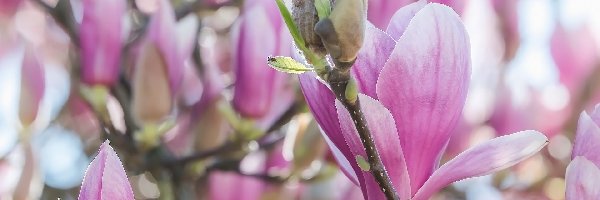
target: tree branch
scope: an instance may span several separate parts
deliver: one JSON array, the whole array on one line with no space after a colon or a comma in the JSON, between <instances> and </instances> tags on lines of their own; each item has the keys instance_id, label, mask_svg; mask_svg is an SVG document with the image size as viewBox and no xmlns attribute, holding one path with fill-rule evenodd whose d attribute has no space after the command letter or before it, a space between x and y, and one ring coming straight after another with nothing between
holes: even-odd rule
<instances>
[{"instance_id":1,"label":"tree branch","mask_svg":"<svg viewBox=\"0 0 600 200\"><path fill-rule=\"evenodd\" d=\"M341 63L336 67L331 69L328 74L328 80L327 81L336 97L344 106L348 111L353 121L367 155L371 173L375 179L387 199L399 200L399 197L383 164L371 133L368 126L361 108L359 99L357 98L353 100L347 98L346 89L351 79L350 72L350 68L353 63Z\"/></svg>"},{"instance_id":2,"label":"tree branch","mask_svg":"<svg viewBox=\"0 0 600 200\"><path fill-rule=\"evenodd\" d=\"M231 0L223 2L224 3L210 4L203 0L196 0L196 1L185 3L177 8L175 10L176 19L178 20L184 17L193 12L195 12L204 8L214 9L219 8L223 6L234 5L240 4L242 2L239 0Z\"/></svg>"}]
</instances>

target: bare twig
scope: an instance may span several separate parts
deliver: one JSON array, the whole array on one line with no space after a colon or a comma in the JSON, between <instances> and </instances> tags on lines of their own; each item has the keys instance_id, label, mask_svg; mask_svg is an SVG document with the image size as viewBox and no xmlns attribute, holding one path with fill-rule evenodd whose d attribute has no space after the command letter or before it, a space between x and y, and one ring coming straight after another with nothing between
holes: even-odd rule
<instances>
[{"instance_id":1,"label":"bare twig","mask_svg":"<svg viewBox=\"0 0 600 200\"><path fill-rule=\"evenodd\" d=\"M327 81L336 97L344 106L350 114L360 138L368 158L367 157L370 167L370 171L387 199L400 199L383 164L371 133L368 126L364 115L361 109L360 102L357 97L355 100L351 100L346 97L346 89L351 79L350 72L350 68L353 63L343 63L344 67L338 63L338 67L333 68L329 71Z\"/></svg>"},{"instance_id":2,"label":"bare twig","mask_svg":"<svg viewBox=\"0 0 600 200\"><path fill-rule=\"evenodd\" d=\"M203 0L195 0L197 1L186 3L184 4L175 9L176 20L177 19L178 20L186 16L191 13L204 9L216 9L222 7L222 6L237 5L241 4L242 0L231 0L220 3L215 4L209 3Z\"/></svg>"}]
</instances>

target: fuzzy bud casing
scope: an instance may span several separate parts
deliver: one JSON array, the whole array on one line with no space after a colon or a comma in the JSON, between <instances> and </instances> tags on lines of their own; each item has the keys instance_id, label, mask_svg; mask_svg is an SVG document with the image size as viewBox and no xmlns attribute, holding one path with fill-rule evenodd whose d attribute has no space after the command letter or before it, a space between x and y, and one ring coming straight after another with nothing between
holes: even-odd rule
<instances>
[{"instance_id":1,"label":"fuzzy bud casing","mask_svg":"<svg viewBox=\"0 0 600 200\"><path fill-rule=\"evenodd\" d=\"M318 14L314 4L316 0L293 0L293 6L292 10L294 23L295 23L302 37L306 43L306 47L314 53L323 57L326 53L326 49L321 39L314 30L315 25L319 20Z\"/></svg>"},{"instance_id":2,"label":"fuzzy bud casing","mask_svg":"<svg viewBox=\"0 0 600 200\"><path fill-rule=\"evenodd\" d=\"M354 61L363 43L366 19L366 2L363 0L337 0L334 4L331 14L328 18L322 20L317 23L314 30L321 38L324 45L334 61L344 63L349 63Z\"/></svg>"}]
</instances>

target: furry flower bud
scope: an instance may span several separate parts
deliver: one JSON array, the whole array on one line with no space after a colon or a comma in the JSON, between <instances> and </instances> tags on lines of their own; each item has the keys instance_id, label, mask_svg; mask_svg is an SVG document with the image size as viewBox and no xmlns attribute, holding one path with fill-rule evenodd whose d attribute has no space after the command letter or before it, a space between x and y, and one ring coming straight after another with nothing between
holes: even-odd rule
<instances>
[{"instance_id":1,"label":"furry flower bud","mask_svg":"<svg viewBox=\"0 0 600 200\"><path fill-rule=\"evenodd\" d=\"M314 30L315 26L319 20L318 14L314 4L316 2L313 0L293 0L293 6L292 10L294 22L298 28L300 34L306 43L306 47L314 53L318 55L323 56L326 54L326 50L321 39Z\"/></svg>"},{"instance_id":2,"label":"furry flower bud","mask_svg":"<svg viewBox=\"0 0 600 200\"><path fill-rule=\"evenodd\" d=\"M366 19L366 2L363 0L337 0L334 4L331 14L329 17L318 22L315 27L315 31L321 38L324 45L336 63L349 63L355 60L359 51L363 44Z\"/></svg>"}]
</instances>

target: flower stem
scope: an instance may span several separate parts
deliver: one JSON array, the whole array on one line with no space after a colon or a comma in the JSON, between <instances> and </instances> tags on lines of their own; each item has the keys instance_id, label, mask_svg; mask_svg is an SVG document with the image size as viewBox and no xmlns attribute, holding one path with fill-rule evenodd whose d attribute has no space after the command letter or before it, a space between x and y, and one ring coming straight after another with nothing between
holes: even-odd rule
<instances>
[{"instance_id":1,"label":"flower stem","mask_svg":"<svg viewBox=\"0 0 600 200\"><path fill-rule=\"evenodd\" d=\"M387 199L399 200L399 197L383 164L368 126L363 113L360 108L360 103L359 98L349 99L346 93L346 89L351 79L349 67L337 67L331 69L327 76L327 81L336 97L344 106L350 114L365 150L370 167L369 170L375 179Z\"/></svg>"}]
</instances>

